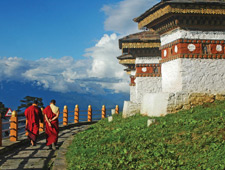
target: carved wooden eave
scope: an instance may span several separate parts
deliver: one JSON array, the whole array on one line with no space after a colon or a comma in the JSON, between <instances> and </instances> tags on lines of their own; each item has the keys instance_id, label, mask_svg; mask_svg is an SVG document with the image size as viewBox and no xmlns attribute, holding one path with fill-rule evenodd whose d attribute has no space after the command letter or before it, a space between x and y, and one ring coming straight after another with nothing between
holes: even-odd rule
<instances>
[{"instance_id":1,"label":"carved wooden eave","mask_svg":"<svg viewBox=\"0 0 225 170\"><path fill-rule=\"evenodd\" d=\"M135 58L130 54L124 54L122 55L117 57L117 58L119 61L119 63L128 68L124 69L124 71L126 71L129 76L131 74L131 70L135 70Z\"/></svg>"},{"instance_id":2,"label":"carved wooden eave","mask_svg":"<svg viewBox=\"0 0 225 170\"><path fill-rule=\"evenodd\" d=\"M152 30L148 30L150 31L143 31L138 33L132 34L131 34L120 39L119 40L119 48L121 49L128 48L152 48L159 47L160 45L160 38L158 34L154 31Z\"/></svg>"},{"instance_id":3,"label":"carved wooden eave","mask_svg":"<svg viewBox=\"0 0 225 170\"><path fill-rule=\"evenodd\" d=\"M124 54L117 57L118 60L130 59L134 59L134 57L130 54Z\"/></svg>"},{"instance_id":4,"label":"carved wooden eave","mask_svg":"<svg viewBox=\"0 0 225 170\"><path fill-rule=\"evenodd\" d=\"M130 65L135 64L135 59L125 59L123 60L119 60L119 63L123 65Z\"/></svg>"},{"instance_id":5,"label":"carved wooden eave","mask_svg":"<svg viewBox=\"0 0 225 170\"><path fill-rule=\"evenodd\" d=\"M138 57L160 57L161 55L161 51L160 53L159 47L155 47L157 48L140 48L130 49L130 53L131 53L133 57L137 58Z\"/></svg>"},{"instance_id":6,"label":"carved wooden eave","mask_svg":"<svg viewBox=\"0 0 225 170\"><path fill-rule=\"evenodd\" d=\"M124 68L124 71L129 72L131 72L131 69L130 68L126 68L125 70Z\"/></svg>"},{"instance_id":7,"label":"carved wooden eave","mask_svg":"<svg viewBox=\"0 0 225 170\"><path fill-rule=\"evenodd\" d=\"M122 55L117 57L117 58L119 61L119 63L129 68L129 69L133 69L131 68L134 67L135 62L135 58L130 54L124 54Z\"/></svg>"},{"instance_id":8,"label":"carved wooden eave","mask_svg":"<svg viewBox=\"0 0 225 170\"><path fill-rule=\"evenodd\" d=\"M153 43L151 42L152 43L140 42L132 43L134 42L130 43L122 43L122 48L156 48L160 46L160 43L158 42Z\"/></svg>"},{"instance_id":9,"label":"carved wooden eave","mask_svg":"<svg viewBox=\"0 0 225 170\"><path fill-rule=\"evenodd\" d=\"M119 47L124 51L122 52L126 52L133 56L135 59L137 56L142 57L151 57L160 56L160 52L159 49L160 45L161 45L159 36L156 32L152 30L147 30L149 31L138 32L140 33L131 34L120 39L119 40Z\"/></svg>"},{"instance_id":10,"label":"carved wooden eave","mask_svg":"<svg viewBox=\"0 0 225 170\"><path fill-rule=\"evenodd\" d=\"M135 22L138 22L138 26L141 30L141 28L145 27L153 29L160 34L164 32L177 27L181 27L192 26L193 28L206 29L223 30L225 24L224 19L225 21L225 1L220 0L215 0L211 1L207 0L186 0L182 1L174 0L166 1L164 0L157 4L153 7L140 16L134 19ZM198 16L198 18L195 17ZM201 26L204 25L204 27Z\"/></svg>"},{"instance_id":11,"label":"carved wooden eave","mask_svg":"<svg viewBox=\"0 0 225 170\"><path fill-rule=\"evenodd\" d=\"M125 69L123 70L127 72L134 71L136 70L135 65L131 65L133 66L128 67Z\"/></svg>"}]
</instances>

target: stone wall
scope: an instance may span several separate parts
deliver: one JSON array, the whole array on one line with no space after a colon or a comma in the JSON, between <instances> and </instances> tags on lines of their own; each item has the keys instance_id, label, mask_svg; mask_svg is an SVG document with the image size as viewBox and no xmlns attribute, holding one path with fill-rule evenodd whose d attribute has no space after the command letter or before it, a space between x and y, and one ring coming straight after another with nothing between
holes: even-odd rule
<instances>
[{"instance_id":1,"label":"stone wall","mask_svg":"<svg viewBox=\"0 0 225 170\"><path fill-rule=\"evenodd\" d=\"M181 110L187 110L193 107L198 105L202 105L205 103L212 103L216 100L225 100L225 93L223 94L218 94L200 93L187 93L182 92L178 93L170 93L169 96L168 100L167 113L174 113Z\"/></svg>"},{"instance_id":2,"label":"stone wall","mask_svg":"<svg viewBox=\"0 0 225 170\"><path fill-rule=\"evenodd\" d=\"M225 60L221 59L177 59L162 64L162 91L165 92L177 92L181 91L185 92L212 93L225 93Z\"/></svg>"},{"instance_id":3,"label":"stone wall","mask_svg":"<svg viewBox=\"0 0 225 170\"><path fill-rule=\"evenodd\" d=\"M123 118L129 117L134 115L140 113L140 104L135 103L130 101L124 101L123 112L122 117L123 115Z\"/></svg>"},{"instance_id":4,"label":"stone wall","mask_svg":"<svg viewBox=\"0 0 225 170\"><path fill-rule=\"evenodd\" d=\"M199 93L192 93L178 92L176 93L150 93L145 95L142 102L141 107L140 113L144 115L153 116L163 116L170 113L175 113L181 110L187 110L198 105L201 105L205 103L211 103L215 101L216 100L225 100L225 93L223 94L219 94Z\"/></svg>"}]
</instances>

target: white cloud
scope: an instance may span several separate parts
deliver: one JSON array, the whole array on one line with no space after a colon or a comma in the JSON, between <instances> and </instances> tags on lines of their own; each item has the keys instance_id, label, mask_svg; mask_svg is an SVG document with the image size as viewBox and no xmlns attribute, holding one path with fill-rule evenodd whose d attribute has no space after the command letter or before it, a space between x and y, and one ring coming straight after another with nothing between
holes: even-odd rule
<instances>
[{"instance_id":1,"label":"white cloud","mask_svg":"<svg viewBox=\"0 0 225 170\"><path fill-rule=\"evenodd\" d=\"M121 55L121 51L119 50L118 43L118 39L116 35L117 34L107 35L105 34L94 47L87 49L89 57L93 58L92 68L89 70L88 71L89 76L92 77L101 77L99 78L106 77L115 77L116 72L120 72L119 68L120 69L122 69L121 65L118 64L118 60L115 57Z\"/></svg>"},{"instance_id":2,"label":"white cloud","mask_svg":"<svg viewBox=\"0 0 225 170\"><path fill-rule=\"evenodd\" d=\"M105 30L110 31L116 32L122 34L127 34L136 32L140 31L138 29L137 22L136 24L133 20L134 18L139 16L155 4L161 0L125 0L113 5L105 5L102 9L105 13L107 17L107 18L104 23L104 26Z\"/></svg>"},{"instance_id":3,"label":"white cloud","mask_svg":"<svg viewBox=\"0 0 225 170\"><path fill-rule=\"evenodd\" d=\"M76 79L86 78L87 74L86 72L87 68L83 67L84 64L80 64L83 62L88 63L92 63L88 59L84 60L75 61L74 58L65 56L59 59L49 58L42 58L38 60L34 61L28 61L18 57L0 58L0 77L1 77L0 81L4 80L7 81L35 82L37 86L38 85L53 91L67 92L70 91L77 91L81 93L86 93L85 88L87 87L81 87L76 81Z\"/></svg>"},{"instance_id":4,"label":"white cloud","mask_svg":"<svg viewBox=\"0 0 225 170\"><path fill-rule=\"evenodd\" d=\"M85 88L82 88L76 81L76 79L81 79L86 77L86 69L87 69L82 62L85 62L86 64L92 62L87 59L85 61L83 60L76 61L71 57L66 56L59 59L49 58L43 58L32 63L33 67L23 73L24 78L29 81L35 81L44 86L44 87L54 91L68 92L69 91L77 91L81 93L85 93Z\"/></svg>"},{"instance_id":5,"label":"white cloud","mask_svg":"<svg viewBox=\"0 0 225 170\"><path fill-rule=\"evenodd\" d=\"M115 72L110 78L109 72L105 72L101 76L97 71L92 73L92 67L94 64L95 59L75 60L71 57L66 56L59 59L49 58L42 58L38 60L34 61L28 61L18 57L0 58L0 81L5 80L10 81L31 82L46 89L53 91L66 92L70 92L75 91L81 93L85 93L104 94L104 88L114 90L117 92L126 91L120 86L115 86L122 81L124 83L123 77L115 77ZM115 61L113 61L115 66L122 67ZM120 73L123 69L118 69ZM98 57L96 61L100 60ZM113 71L112 68L109 70ZM104 69L101 71L105 71ZM126 76L125 79L126 82Z\"/></svg>"},{"instance_id":6,"label":"white cloud","mask_svg":"<svg viewBox=\"0 0 225 170\"><path fill-rule=\"evenodd\" d=\"M25 62L22 58L14 57L8 57L10 58L3 57L5 58L0 58L0 80L20 80L21 78L21 73L22 73L24 69L29 68L30 66L26 60Z\"/></svg>"},{"instance_id":7,"label":"white cloud","mask_svg":"<svg viewBox=\"0 0 225 170\"><path fill-rule=\"evenodd\" d=\"M120 81L117 81L113 83L111 81L110 84L106 82L102 82L100 83L104 88L116 90L114 91L119 92L128 92L129 90L129 84L128 79L129 79L125 72L123 71L124 67L118 63L117 56L121 55L121 51L119 49L118 42L118 38L116 34L113 34L109 35L105 34L98 42L94 47L87 49L87 54L85 55L93 59L92 65L90 69L88 69L88 77L108 78L111 79L120 79ZM118 82L120 84L126 84L126 86L117 86Z\"/></svg>"},{"instance_id":8,"label":"white cloud","mask_svg":"<svg viewBox=\"0 0 225 170\"><path fill-rule=\"evenodd\" d=\"M148 9L158 1L154 0L124 0L116 4L104 6L102 9L105 13L107 17L104 24L106 30L115 32L110 35L104 34L101 39L97 42L95 46L87 49L85 55L87 58L77 61L72 57L66 56L59 59L51 58L44 58L34 61L29 61L18 57L0 58L0 81L4 80L13 81L11 80L34 82L38 85L53 91L67 92L74 91L82 93L104 93L104 89L114 90L116 92L129 92L129 76L123 71L125 67L118 63L117 56L121 55L121 50L119 50L118 39L129 34L137 32L137 23L133 22L133 18L137 17ZM116 33L120 34L119 38Z\"/></svg>"},{"instance_id":9,"label":"white cloud","mask_svg":"<svg viewBox=\"0 0 225 170\"><path fill-rule=\"evenodd\" d=\"M160 0L124 0L116 4L110 5L105 5L102 9L107 17L104 24L105 30L116 32L110 35L104 34L95 46L86 50L85 56L87 56L93 59L91 69L88 69L88 77L108 78L113 79L121 79L118 81L113 83L103 82L99 83L105 88L112 89L116 92L129 92L129 76L125 73L124 68L126 68L118 63L117 56L121 55L121 50L119 50L118 40L122 37L135 32L139 31L137 24L132 19L140 15L148 9L154 4ZM116 33L120 33L120 36L117 36Z\"/></svg>"}]
</instances>

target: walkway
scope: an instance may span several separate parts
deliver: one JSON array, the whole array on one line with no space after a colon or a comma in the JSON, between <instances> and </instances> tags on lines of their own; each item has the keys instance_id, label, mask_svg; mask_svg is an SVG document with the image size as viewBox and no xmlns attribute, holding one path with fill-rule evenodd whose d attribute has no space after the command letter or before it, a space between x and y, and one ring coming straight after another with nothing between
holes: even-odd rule
<instances>
[{"instance_id":1,"label":"walkway","mask_svg":"<svg viewBox=\"0 0 225 170\"><path fill-rule=\"evenodd\" d=\"M23 145L22 147L17 148L12 151L5 153L2 154L4 155L0 155L0 168L1 170L10 169L32 169L36 170L49 169L53 164L58 151L58 149L54 151L50 149L45 145L46 141L44 137L44 135L43 134L40 140L39 139L36 146L32 146L28 145L28 143ZM73 135L74 135L79 132L82 131L86 130L89 126L90 125L82 125L78 126L73 126L67 129L64 128L64 129L60 131L59 135L58 144L58 148L62 145L64 141Z\"/></svg>"}]
</instances>

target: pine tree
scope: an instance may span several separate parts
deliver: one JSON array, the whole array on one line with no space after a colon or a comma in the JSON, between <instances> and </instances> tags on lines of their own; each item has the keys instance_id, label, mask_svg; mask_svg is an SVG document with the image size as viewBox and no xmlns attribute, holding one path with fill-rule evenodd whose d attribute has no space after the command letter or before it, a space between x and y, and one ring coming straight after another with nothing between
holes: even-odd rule
<instances>
[{"instance_id":1,"label":"pine tree","mask_svg":"<svg viewBox=\"0 0 225 170\"><path fill-rule=\"evenodd\" d=\"M2 118L4 118L7 111L8 111L8 107L7 109L1 101L0 104L0 113Z\"/></svg>"},{"instance_id":2,"label":"pine tree","mask_svg":"<svg viewBox=\"0 0 225 170\"><path fill-rule=\"evenodd\" d=\"M25 96L23 100L20 100L21 104L22 105L18 106L17 112L19 113L23 113L25 110L27 108L32 105L32 104L36 99L38 102L38 106L40 107L44 107L44 105L42 101L42 98L35 97L29 96Z\"/></svg>"}]
</instances>

